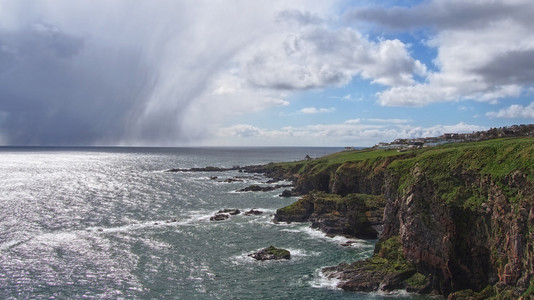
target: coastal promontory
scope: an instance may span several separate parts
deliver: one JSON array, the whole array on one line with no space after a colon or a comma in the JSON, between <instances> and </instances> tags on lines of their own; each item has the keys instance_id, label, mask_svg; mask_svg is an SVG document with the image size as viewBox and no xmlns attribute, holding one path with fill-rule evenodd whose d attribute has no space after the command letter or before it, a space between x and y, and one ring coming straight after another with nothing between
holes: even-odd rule
<instances>
[{"instance_id":1,"label":"coastal promontory","mask_svg":"<svg viewBox=\"0 0 534 300\"><path fill-rule=\"evenodd\" d=\"M352 291L360 291L405 289L420 293L435 293L455 299L474 297L505 299L533 297L534 293L534 139L529 137L514 137L472 142L451 143L427 148L403 150L373 148L341 152L316 159L295 162L264 165L266 171L294 182L293 194L303 195L298 201L277 211L274 220L278 222L311 222L312 226L329 233L364 238L378 238L374 255L367 260L324 268L323 274L340 280L339 287Z\"/></svg>"}]
</instances>

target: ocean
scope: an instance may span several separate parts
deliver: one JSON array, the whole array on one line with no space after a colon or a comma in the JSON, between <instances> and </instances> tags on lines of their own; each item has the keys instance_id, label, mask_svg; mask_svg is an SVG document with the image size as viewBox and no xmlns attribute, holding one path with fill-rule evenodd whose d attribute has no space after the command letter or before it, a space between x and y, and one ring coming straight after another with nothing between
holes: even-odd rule
<instances>
[{"instance_id":1,"label":"ocean","mask_svg":"<svg viewBox=\"0 0 534 300\"><path fill-rule=\"evenodd\" d=\"M235 171L217 172L164 172L169 169L212 166L221 167L241 166L303 159L306 155L317 157L342 150L338 148L197 148L11 147L1 147L0 152L0 299L70 299L87 298L110 299L374 299L411 297L405 294L357 293L345 292L336 288L336 282L325 278L319 270L323 267L366 258L372 255L375 241L358 240L349 247L340 246L348 240L343 237L328 237L302 223L276 224L271 221L276 210L293 202L297 199L278 197L282 190L266 192L236 192L252 184L268 185L264 176ZM290 250L292 257L286 261L256 261L247 255L270 245ZM224 208L235 208L245 211L252 209L264 211L261 215L235 215L224 221L209 221L212 215ZM227 179L238 179L232 182L223 182Z\"/></svg>"}]
</instances>

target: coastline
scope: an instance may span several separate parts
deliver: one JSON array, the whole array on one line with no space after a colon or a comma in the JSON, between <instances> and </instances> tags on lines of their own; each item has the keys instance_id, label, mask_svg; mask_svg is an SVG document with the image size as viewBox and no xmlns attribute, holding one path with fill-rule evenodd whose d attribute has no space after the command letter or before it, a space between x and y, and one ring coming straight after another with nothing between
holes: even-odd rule
<instances>
[{"instance_id":1,"label":"coastline","mask_svg":"<svg viewBox=\"0 0 534 300\"><path fill-rule=\"evenodd\" d=\"M534 241L529 229L534 223L534 183L531 177L534 158L534 140L530 138L509 138L469 143L460 143L404 152L381 150L361 150L331 155L316 160L263 165L265 175L291 180L295 186L290 194L303 196L290 206L278 209L273 221L280 222L307 222L329 234L351 236L345 232L332 230L332 224L346 219L339 206L348 207L342 197L353 195L383 196L385 200L383 218L383 227L372 258L355 263L324 268L323 272L330 278L339 280L338 287L348 291L383 291L406 290L411 292L452 297L492 295L496 297L528 297L533 292L532 277L533 256L527 254ZM362 208L353 210L355 216L361 216ZM317 191L324 193L318 197ZM370 209L364 205L363 211ZM504 230L497 231L497 226Z\"/></svg>"}]
</instances>

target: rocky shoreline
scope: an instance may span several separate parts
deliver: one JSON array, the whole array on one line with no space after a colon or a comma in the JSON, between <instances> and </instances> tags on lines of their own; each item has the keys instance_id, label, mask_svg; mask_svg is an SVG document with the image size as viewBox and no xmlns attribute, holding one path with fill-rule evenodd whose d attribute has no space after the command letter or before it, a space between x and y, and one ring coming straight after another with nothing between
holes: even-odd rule
<instances>
[{"instance_id":1,"label":"rocky shoreline","mask_svg":"<svg viewBox=\"0 0 534 300\"><path fill-rule=\"evenodd\" d=\"M369 234L371 209L365 201L359 205L348 205L349 200L364 197L383 197L383 219L375 224L380 237L373 256L366 260L322 269L325 276L340 280L339 288L350 291L388 291L400 289L418 293L442 295L454 299L479 299L491 296L500 299L513 299L534 297L534 180L534 139L502 140L451 146L428 150L416 150L406 153L379 156L358 161L334 164L317 162L299 165L300 172L286 178L295 178L295 187L292 192L306 195L293 204L278 210L273 220L281 222L311 222L312 226L328 233L363 238L373 238L374 234ZM287 171L288 166L278 165Z\"/></svg>"},{"instance_id":2,"label":"rocky shoreline","mask_svg":"<svg viewBox=\"0 0 534 300\"><path fill-rule=\"evenodd\" d=\"M373 256L366 260L324 268L323 272L327 277L339 280L339 287L348 291L389 291L401 289L416 293L441 295L450 299L531 299L534 294L534 139L524 138L483 141L475 143L453 144L429 149L420 149L401 153L379 149L356 151L309 161L273 164L231 169L252 173L261 173L277 181L284 180L293 182L293 189L283 191L282 196L302 196L295 203L277 210L273 222L310 222L311 226L328 234L367 239L378 239ZM251 187L247 190L263 191L261 187Z\"/></svg>"}]
</instances>

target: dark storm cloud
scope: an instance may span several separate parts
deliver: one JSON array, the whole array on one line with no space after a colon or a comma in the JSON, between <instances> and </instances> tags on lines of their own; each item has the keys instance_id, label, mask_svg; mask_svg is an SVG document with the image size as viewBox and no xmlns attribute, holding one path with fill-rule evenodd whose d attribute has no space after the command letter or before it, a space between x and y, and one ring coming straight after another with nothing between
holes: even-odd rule
<instances>
[{"instance_id":1,"label":"dark storm cloud","mask_svg":"<svg viewBox=\"0 0 534 300\"><path fill-rule=\"evenodd\" d=\"M148 72L134 53L122 52L113 53L109 52L107 56L98 55L94 61L88 61L94 54L91 49L84 49L85 39L64 33L56 28L38 23L31 27L16 31L5 31L0 33L0 110L3 116L0 120L0 124L9 144L21 145L34 144L92 144L102 140L114 140L124 135L129 120L141 109L141 98L147 91ZM145 68L145 72L138 71Z\"/></svg>"},{"instance_id":2,"label":"dark storm cloud","mask_svg":"<svg viewBox=\"0 0 534 300\"><path fill-rule=\"evenodd\" d=\"M105 1L35 0L5 0L0 11L0 144L71 145L75 144L180 145L213 135L214 122L235 115L235 111L262 109L287 102L239 83L241 79L232 72L240 63L234 59L240 52L273 33L276 14L286 8L285 1L235 1L232 6L225 2L190 0L179 1L169 0L132 2L127 0ZM289 14L299 22L315 22L317 17L311 13Z\"/></svg>"},{"instance_id":3,"label":"dark storm cloud","mask_svg":"<svg viewBox=\"0 0 534 300\"><path fill-rule=\"evenodd\" d=\"M534 22L531 16L534 13L532 5L527 1L521 2L499 1L472 1L458 0L450 1L434 0L417 5L413 7L393 7L389 8L376 6L354 9L347 12L344 17L348 22L369 22L377 24L393 30L407 30L430 26L441 29L476 28L488 25L490 23L511 18L534 25Z\"/></svg>"}]
</instances>

